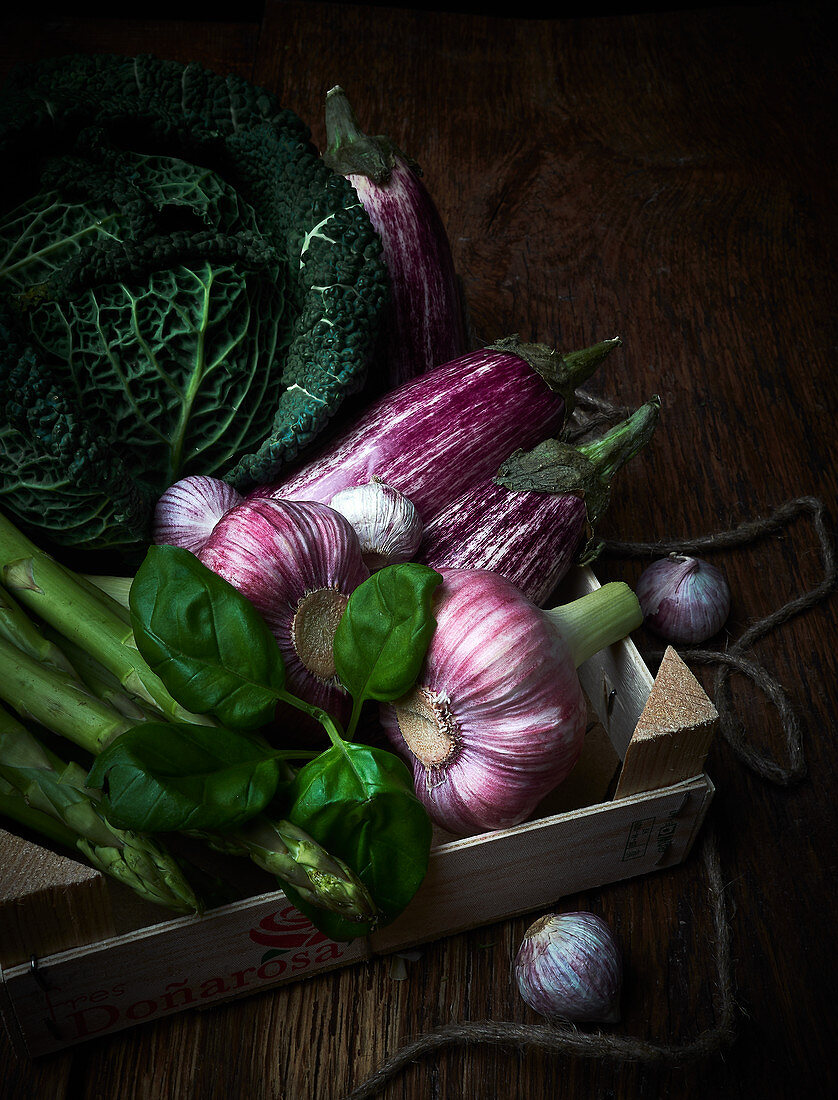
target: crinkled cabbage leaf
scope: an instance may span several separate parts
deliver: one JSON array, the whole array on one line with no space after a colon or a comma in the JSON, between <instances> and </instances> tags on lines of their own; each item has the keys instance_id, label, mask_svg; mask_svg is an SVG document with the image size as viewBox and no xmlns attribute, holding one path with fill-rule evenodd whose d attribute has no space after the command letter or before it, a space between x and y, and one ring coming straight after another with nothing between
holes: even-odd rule
<instances>
[{"instance_id":1,"label":"crinkled cabbage leaf","mask_svg":"<svg viewBox=\"0 0 838 1100\"><path fill-rule=\"evenodd\" d=\"M375 350L387 288L379 241L349 182L324 167L301 120L266 92L234 77L221 78L195 65L102 55L63 58L26 69L8 86L0 102L0 159L15 168L0 185L0 506L52 544L95 548L129 546L147 540L155 501L168 485L193 472L223 477L242 490L270 480L324 430L346 396L362 387Z\"/></svg>"}]
</instances>

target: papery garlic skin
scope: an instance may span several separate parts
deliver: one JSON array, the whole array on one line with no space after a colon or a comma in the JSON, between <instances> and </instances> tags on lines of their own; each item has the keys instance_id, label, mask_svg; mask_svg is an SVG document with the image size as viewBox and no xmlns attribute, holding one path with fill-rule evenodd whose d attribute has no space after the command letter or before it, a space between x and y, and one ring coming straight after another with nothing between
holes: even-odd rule
<instances>
[{"instance_id":1,"label":"papery garlic skin","mask_svg":"<svg viewBox=\"0 0 838 1100\"><path fill-rule=\"evenodd\" d=\"M613 934L607 924L595 914L584 912L547 915L534 922L527 931L516 955L513 971L521 996L534 1011L552 1019L565 1019L576 1022L616 1022L620 1019L619 1001L623 978L622 956Z\"/></svg>"},{"instance_id":2,"label":"papery garlic skin","mask_svg":"<svg viewBox=\"0 0 838 1100\"><path fill-rule=\"evenodd\" d=\"M416 687L394 704L381 705L380 719L393 745L412 765L416 792L436 824L460 836L517 825L530 815L539 801L567 776L581 753L587 714L583 692L565 641L531 603L509 582L488 570L444 569L433 607L437 624Z\"/></svg>"},{"instance_id":3,"label":"papery garlic skin","mask_svg":"<svg viewBox=\"0 0 838 1100\"><path fill-rule=\"evenodd\" d=\"M635 590L643 612L645 625L656 634L675 644L700 644L720 631L730 614L731 594L724 574L716 566L697 558L675 553L648 565L638 580Z\"/></svg>"},{"instance_id":4,"label":"papery garlic skin","mask_svg":"<svg viewBox=\"0 0 838 1100\"><path fill-rule=\"evenodd\" d=\"M387 565L411 561L418 549L423 533L423 525L417 509L405 495L377 477L373 477L370 481L358 486L341 490L330 499L329 505L348 518L358 534L364 559L371 573Z\"/></svg>"},{"instance_id":5,"label":"papery garlic skin","mask_svg":"<svg viewBox=\"0 0 838 1100\"><path fill-rule=\"evenodd\" d=\"M152 540L156 545L170 545L182 547L195 554L205 544L216 524L228 510L241 503L244 498L237 490L222 480L202 475L193 475L180 480L165 490L157 502L153 519Z\"/></svg>"},{"instance_id":6,"label":"papery garlic skin","mask_svg":"<svg viewBox=\"0 0 838 1100\"><path fill-rule=\"evenodd\" d=\"M247 500L225 514L197 555L200 561L243 593L263 615L279 646L285 665L288 690L313 705L321 707L342 722L348 717L349 698L336 676L332 649L335 630L352 591L370 575L362 559L358 538L348 519L328 506L313 502L295 502L265 498Z\"/></svg>"}]
</instances>

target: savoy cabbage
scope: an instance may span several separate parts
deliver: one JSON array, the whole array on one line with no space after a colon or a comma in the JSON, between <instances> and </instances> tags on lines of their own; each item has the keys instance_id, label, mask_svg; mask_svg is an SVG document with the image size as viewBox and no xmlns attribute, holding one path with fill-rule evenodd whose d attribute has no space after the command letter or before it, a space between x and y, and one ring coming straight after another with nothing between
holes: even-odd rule
<instances>
[{"instance_id":1,"label":"savoy cabbage","mask_svg":"<svg viewBox=\"0 0 838 1100\"><path fill-rule=\"evenodd\" d=\"M159 59L101 56L59 58L25 70L8 85L0 101L0 160L15 168L0 181L0 506L52 544L93 547L131 546L147 539L155 501L168 485L192 472L224 477L240 490L271 479L326 427L346 395L361 388L375 349L388 286L378 239L350 184L321 161L301 120L264 91L242 80Z\"/></svg>"}]
</instances>

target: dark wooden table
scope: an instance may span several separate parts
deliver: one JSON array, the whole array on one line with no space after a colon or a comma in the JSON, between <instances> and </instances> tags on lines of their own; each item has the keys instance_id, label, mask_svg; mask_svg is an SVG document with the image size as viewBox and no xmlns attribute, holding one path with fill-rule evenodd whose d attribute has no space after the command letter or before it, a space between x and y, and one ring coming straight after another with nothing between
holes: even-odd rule
<instances>
[{"instance_id":1,"label":"dark wooden table","mask_svg":"<svg viewBox=\"0 0 838 1100\"><path fill-rule=\"evenodd\" d=\"M0 34L2 76L18 61L75 51L147 52L241 74L273 90L308 122L319 145L325 90L342 83L367 129L387 132L419 161L448 228L479 341L513 332L568 349L619 333L625 342L598 377L597 393L630 407L659 392L664 418L650 453L622 478L601 532L611 540L678 540L766 517L791 499L815 498L835 510L836 222L836 60L825 7L782 3L619 15L565 7L547 21L513 5L503 18L471 13L302 2L230 5L216 21L191 20L174 0L145 19L90 15L28 21L22 5ZM830 1095L835 1087L836 876L836 599L831 596L774 629L748 653L789 695L800 724L806 776L790 786L771 782L746 765L723 735L716 739L707 766L718 789L710 817L726 889L736 1004L734 1044L680 1067L548 1053L535 1046L449 1045L408 1065L381 1092L381 1096L525 1100L659 1097L781 1100ZM429 944L399 982L380 959L200 1012L185 1012L30 1063L19 1063L0 1038L0 1090L4 1097L107 1100L237 1097L338 1100L409 1040L451 1022L491 1019L538 1023L509 983L509 961L531 916ZM705 869L697 848L682 867L562 900L561 908L594 909L621 930L628 969L619 1034L679 1048L715 1026L718 988ZM749 625L823 581L825 564L809 513L746 546L704 554L726 569L735 596L724 649ZM735 674L729 700L747 743L788 768L788 730L778 712L748 679ZM611 554L598 566L601 577L635 579L642 563ZM655 639L639 630L636 641L652 665ZM710 693L716 670L709 665L694 670Z\"/></svg>"}]
</instances>

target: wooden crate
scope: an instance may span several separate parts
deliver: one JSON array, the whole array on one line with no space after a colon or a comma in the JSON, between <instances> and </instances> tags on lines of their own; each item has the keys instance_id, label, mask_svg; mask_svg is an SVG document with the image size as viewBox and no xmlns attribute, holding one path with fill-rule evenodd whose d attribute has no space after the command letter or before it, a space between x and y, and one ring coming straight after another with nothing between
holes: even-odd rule
<instances>
[{"instance_id":1,"label":"wooden crate","mask_svg":"<svg viewBox=\"0 0 838 1100\"><path fill-rule=\"evenodd\" d=\"M321 934L276 890L259 893L195 916L169 918L99 873L11 834L0 834L0 1012L13 1043L23 1056L35 1057L184 1009L201 1007L421 944L453 933L548 907L567 895L679 864L688 854L714 793L703 767L718 716L710 700L674 650L669 647L654 679L630 639L597 654L579 670L592 712L585 749L573 774L528 822L514 828L466 838L436 836L426 880L406 911L394 922L366 939L336 944ZM568 579L561 596L568 600L599 585L592 571L580 568Z\"/></svg>"}]
</instances>

